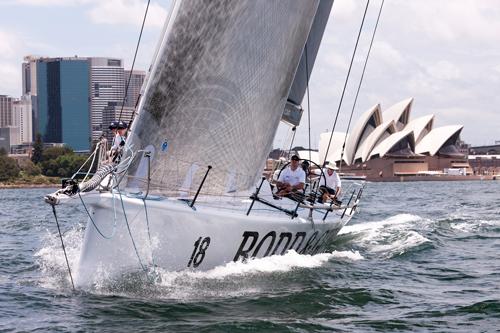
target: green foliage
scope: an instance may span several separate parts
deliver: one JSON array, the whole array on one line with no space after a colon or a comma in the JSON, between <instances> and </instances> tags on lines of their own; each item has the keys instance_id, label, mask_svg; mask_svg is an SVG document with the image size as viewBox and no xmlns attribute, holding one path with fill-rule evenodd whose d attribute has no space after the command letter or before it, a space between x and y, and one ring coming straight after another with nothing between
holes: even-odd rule
<instances>
[{"instance_id":1,"label":"green foliage","mask_svg":"<svg viewBox=\"0 0 500 333\"><path fill-rule=\"evenodd\" d=\"M6 181L18 177L20 170L18 166L16 161L14 159L4 155L0 155L0 181Z\"/></svg>"},{"instance_id":2,"label":"green foliage","mask_svg":"<svg viewBox=\"0 0 500 333\"><path fill-rule=\"evenodd\" d=\"M33 162L34 163L38 163L42 160L43 150L43 145L42 138L41 134L38 133L36 136L35 143L34 141L33 148L33 154L31 158L31 159Z\"/></svg>"},{"instance_id":3,"label":"green foliage","mask_svg":"<svg viewBox=\"0 0 500 333\"><path fill-rule=\"evenodd\" d=\"M20 168L24 175L33 176L39 175L41 174L41 170L39 166L34 164L31 160L27 159L25 160L18 160L18 164Z\"/></svg>"},{"instance_id":4,"label":"green foliage","mask_svg":"<svg viewBox=\"0 0 500 333\"><path fill-rule=\"evenodd\" d=\"M73 150L66 146L62 146L64 147L52 147L44 149L41 160L41 162L50 160L54 160L58 158L60 156L69 154L73 154Z\"/></svg>"},{"instance_id":5,"label":"green foliage","mask_svg":"<svg viewBox=\"0 0 500 333\"><path fill-rule=\"evenodd\" d=\"M6 152L5 148L1 147L0 150L0 156L6 156L7 154L7 150Z\"/></svg>"},{"instance_id":6,"label":"green foliage","mask_svg":"<svg viewBox=\"0 0 500 333\"><path fill-rule=\"evenodd\" d=\"M41 168L43 174L47 176L58 177L68 177L72 176L74 172L76 172L85 161L88 156L77 155L72 153L70 154L61 155L54 159L46 160L40 163Z\"/></svg>"}]
</instances>

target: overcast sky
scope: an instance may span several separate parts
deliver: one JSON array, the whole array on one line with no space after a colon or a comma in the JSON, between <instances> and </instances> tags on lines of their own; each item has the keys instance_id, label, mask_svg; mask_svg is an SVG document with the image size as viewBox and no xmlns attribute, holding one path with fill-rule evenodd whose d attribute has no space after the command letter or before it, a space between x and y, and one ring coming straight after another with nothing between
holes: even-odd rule
<instances>
[{"instance_id":1,"label":"overcast sky","mask_svg":"<svg viewBox=\"0 0 500 333\"><path fill-rule=\"evenodd\" d=\"M470 0L386 0L369 62L354 115L354 119L374 104L381 103L382 110L403 99L415 97L411 118L431 114L435 115L434 127L463 123L462 139L474 145L493 144L495 140L500 140L500 74L500 1L492 0L474 1ZM0 0L0 93L18 97L21 93L21 65L23 56L31 54L55 57L60 56L106 56L124 58L126 69L131 66L146 0ZM312 146L316 148L320 133L331 129L366 2L355 0L335 0L329 21L310 82ZM359 49L337 127L338 131L345 129L381 0L371 0ZM148 69L163 22L170 7L170 0L152 0L151 6L135 69ZM307 117L304 117L295 142L307 146ZM276 137L275 147L286 146L286 131L283 125Z\"/></svg>"}]
</instances>

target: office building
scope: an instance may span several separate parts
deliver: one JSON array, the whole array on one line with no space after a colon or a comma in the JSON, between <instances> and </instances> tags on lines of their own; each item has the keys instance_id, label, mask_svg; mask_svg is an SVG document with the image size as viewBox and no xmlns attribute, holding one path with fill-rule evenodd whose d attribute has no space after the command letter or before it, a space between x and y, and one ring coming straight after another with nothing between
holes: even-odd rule
<instances>
[{"instance_id":1,"label":"office building","mask_svg":"<svg viewBox=\"0 0 500 333\"><path fill-rule=\"evenodd\" d=\"M19 128L12 126L6 126L4 127L0 127L0 148L4 148L5 152L10 153L10 150L11 146L19 144Z\"/></svg>"},{"instance_id":2,"label":"office building","mask_svg":"<svg viewBox=\"0 0 500 333\"><path fill-rule=\"evenodd\" d=\"M125 106L130 107L135 107L138 101L141 91L141 89L145 79L146 73L143 71L133 70L135 71L125 70L124 73L124 81L126 86L129 79L127 94L126 99Z\"/></svg>"},{"instance_id":3,"label":"office building","mask_svg":"<svg viewBox=\"0 0 500 333\"><path fill-rule=\"evenodd\" d=\"M18 127L19 129L19 139L21 143L29 143L33 141L33 134L32 130L33 126L32 121L32 96L28 94L29 95L23 95L20 99L13 102L13 126Z\"/></svg>"},{"instance_id":4,"label":"office building","mask_svg":"<svg viewBox=\"0 0 500 333\"><path fill-rule=\"evenodd\" d=\"M90 64L90 93L91 105L90 107L92 135L92 140L96 142L107 128L107 126L103 121L103 109L109 106L121 105L123 102L125 90L123 62L121 59L107 58L89 58Z\"/></svg>"},{"instance_id":5,"label":"office building","mask_svg":"<svg viewBox=\"0 0 500 333\"><path fill-rule=\"evenodd\" d=\"M0 95L0 127L5 127L13 125L12 112L12 107L14 99L14 98L11 97L6 95Z\"/></svg>"},{"instance_id":6,"label":"office building","mask_svg":"<svg viewBox=\"0 0 500 333\"><path fill-rule=\"evenodd\" d=\"M90 150L90 136L90 84L89 80L90 64L87 58L70 57L72 58L39 58L36 63L37 107L37 112L33 120L36 124L36 131L42 134L43 142L58 143L63 143L78 151Z\"/></svg>"}]
</instances>

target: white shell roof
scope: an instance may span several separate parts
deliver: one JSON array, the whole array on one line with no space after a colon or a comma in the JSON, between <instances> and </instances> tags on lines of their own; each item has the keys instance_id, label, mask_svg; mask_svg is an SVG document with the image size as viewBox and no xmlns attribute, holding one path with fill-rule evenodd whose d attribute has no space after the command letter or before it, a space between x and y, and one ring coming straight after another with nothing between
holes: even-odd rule
<instances>
[{"instance_id":1,"label":"white shell roof","mask_svg":"<svg viewBox=\"0 0 500 333\"><path fill-rule=\"evenodd\" d=\"M407 112L403 120L403 126L407 125L410 117L411 107L413 102L413 98L408 98L393 105L383 112L383 117L384 121L393 120L395 124L397 129L402 129L398 125L400 118Z\"/></svg>"},{"instance_id":2,"label":"white shell roof","mask_svg":"<svg viewBox=\"0 0 500 333\"><path fill-rule=\"evenodd\" d=\"M375 128L379 126L382 122L382 115L380 107L380 104L376 104L371 108L360 116L359 120L356 123L352 130L346 143L345 154L345 160L348 165L352 164L357 148L358 150L362 143L361 141L366 127L371 119L373 118L375 123Z\"/></svg>"},{"instance_id":3,"label":"white shell roof","mask_svg":"<svg viewBox=\"0 0 500 333\"><path fill-rule=\"evenodd\" d=\"M378 154L380 157L384 157L386 153L398 143L407 137L409 137L410 142L414 145L413 131L409 130L404 130L395 133L388 137L375 147L370 154L370 157L374 156Z\"/></svg>"},{"instance_id":4,"label":"white shell roof","mask_svg":"<svg viewBox=\"0 0 500 333\"><path fill-rule=\"evenodd\" d=\"M304 159L311 160L319 165L322 165L320 164L324 161L319 162L319 153L315 151L301 150L296 152L299 154L300 159Z\"/></svg>"},{"instance_id":5,"label":"white shell roof","mask_svg":"<svg viewBox=\"0 0 500 333\"><path fill-rule=\"evenodd\" d=\"M450 126L445 126L434 129L427 134L418 144L415 149L415 152L419 154L429 154L430 156L434 156L448 139L458 132L459 132L463 129L463 125L448 125Z\"/></svg>"},{"instance_id":6,"label":"white shell roof","mask_svg":"<svg viewBox=\"0 0 500 333\"><path fill-rule=\"evenodd\" d=\"M425 135L423 132L426 127L429 127L431 131L432 130L434 115L430 114L432 115L428 115L417 118L409 122L407 126L406 125L405 130L408 129L413 130L416 144L418 144L422 139Z\"/></svg>"},{"instance_id":7,"label":"white shell roof","mask_svg":"<svg viewBox=\"0 0 500 333\"><path fill-rule=\"evenodd\" d=\"M371 152L375 146L379 141L381 137L384 133L388 132L392 134L396 132L393 120L389 120L380 125L365 139L363 143L358 149L356 153L355 160L360 157L364 163L369 157Z\"/></svg>"},{"instance_id":8,"label":"white shell roof","mask_svg":"<svg viewBox=\"0 0 500 333\"><path fill-rule=\"evenodd\" d=\"M334 132L328 153L328 158L325 160L332 162L339 162L341 157L342 148L345 138L346 132ZM325 155L328 145L329 139L330 141L331 132L329 132L320 134L319 151L319 160L321 165L325 159ZM344 156L344 162L345 160L345 154ZM347 141L349 138L348 134Z\"/></svg>"}]
</instances>

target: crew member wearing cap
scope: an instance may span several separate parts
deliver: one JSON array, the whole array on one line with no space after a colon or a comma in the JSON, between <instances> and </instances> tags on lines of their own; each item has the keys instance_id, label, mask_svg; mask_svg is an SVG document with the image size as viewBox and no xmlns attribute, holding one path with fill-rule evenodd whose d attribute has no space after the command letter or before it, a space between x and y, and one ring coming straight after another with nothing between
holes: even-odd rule
<instances>
[{"instance_id":1,"label":"crew member wearing cap","mask_svg":"<svg viewBox=\"0 0 500 333\"><path fill-rule=\"evenodd\" d=\"M116 133L118 126L118 121L112 121L109 126L108 128L112 133L114 137L116 134Z\"/></svg>"},{"instance_id":2,"label":"crew member wearing cap","mask_svg":"<svg viewBox=\"0 0 500 333\"><path fill-rule=\"evenodd\" d=\"M335 163L331 164L332 163L327 162L323 171L325 177L320 177L320 190L322 193L320 200L320 202L326 203L328 199L331 199L334 203L338 203L337 197L340 193L341 189L341 181L339 176L337 172L338 168Z\"/></svg>"},{"instance_id":3,"label":"crew member wearing cap","mask_svg":"<svg viewBox=\"0 0 500 333\"><path fill-rule=\"evenodd\" d=\"M294 191L301 190L304 188L306 175L304 171L299 164L299 157L296 155L292 155L290 165L282 171L279 177L276 185L278 190L277 196L284 196Z\"/></svg>"},{"instance_id":4,"label":"crew member wearing cap","mask_svg":"<svg viewBox=\"0 0 500 333\"><path fill-rule=\"evenodd\" d=\"M114 132L112 133L116 133L113 142L110 152L110 157L113 162L115 162L120 154L121 150L121 147L123 147L125 143L127 127L128 127L126 123L122 121L118 121L116 122L112 122L109 128L113 131L112 126L113 124L116 128Z\"/></svg>"}]
</instances>

